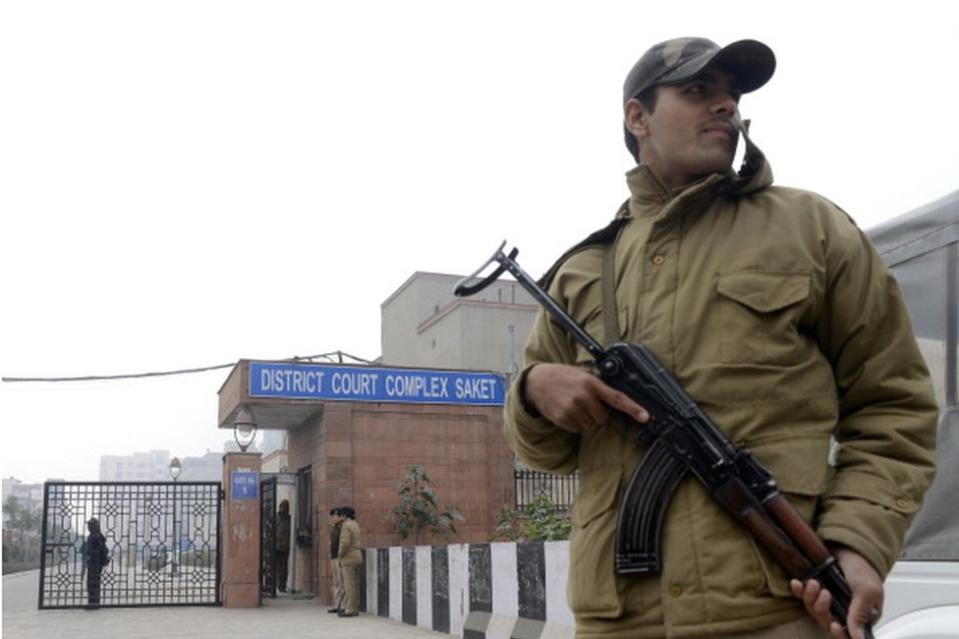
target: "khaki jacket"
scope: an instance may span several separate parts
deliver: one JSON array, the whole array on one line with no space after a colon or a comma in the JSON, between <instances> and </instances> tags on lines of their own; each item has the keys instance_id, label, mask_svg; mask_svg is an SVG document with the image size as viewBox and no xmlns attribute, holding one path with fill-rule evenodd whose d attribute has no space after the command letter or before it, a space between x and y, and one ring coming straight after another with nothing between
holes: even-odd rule
<instances>
[{"instance_id":1,"label":"khaki jacket","mask_svg":"<svg viewBox=\"0 0 959 639\"><path fill-rule=\"evenodd\" d=\"M345 565L353 565L362 563L361 542L361 535L359 526L355 520L351 519L345 519L340 527L339 546L337 557L340 564Z\"/></svg>"},{"instance_id":2,"label":"khaki jacket","mask_svg":"<svg viewBox=\"0 0 959 639\"><path fill-rule=\"evenodd\" d=\"M731 178L715 174L675 195L642 165L627 175L632 196L619 215L628 219L615 246L616 294L620 340L645 343L732 441L747 447L771 470L784 494L827 541L848 545L863 555L885 576L900 551L905 531L934 475L934 452L937 408L926 368L919 352L899 289L866 237L838 207L809 192L771 186L771 173L764 167L751 182L730 192ZM528 466L557 473L580 471L582 484L571 513L569 602L577 621L577 637L687 637L744 632L789 621L805 613L789 591L787 577L693 478L683 479L668 506L662 534L662 575L614 576L613 563L615 523L625 484L643 454L623 422L577 436L527 413L518 392L530 367L539 362L569 363L592 370L591 356L540 311L528 340L525 367L507 396L505 434L512 448ZM552 276L549 292L595 337L605 343L601 287L601 248L588 244L566 254ZM831 435L839 442L833 466L828 463Z\"/></svg>"}]
</instances>

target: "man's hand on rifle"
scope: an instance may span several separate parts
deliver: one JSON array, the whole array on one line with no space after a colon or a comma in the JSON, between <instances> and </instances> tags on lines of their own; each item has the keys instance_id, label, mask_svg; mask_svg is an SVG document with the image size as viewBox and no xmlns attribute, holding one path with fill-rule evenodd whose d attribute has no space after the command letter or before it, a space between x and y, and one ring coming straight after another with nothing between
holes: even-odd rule
<instances>
[{"instance_id":1,"label":"man's hand on rifle","mask_svg":"<svg viewBox=\"0 0 959 639\"><path fill-rule=\"evenodd\" d=\"M624 394L607 385L594 375L577 367L563 364L541 363L530 369L526 376L524 400L528 405L534 407L542 416L553 424L565 430L576 433L589 431L609 423L609 408L615 409L642 423L650 419L647 411Z\"/></svg>"},{"instance_id":2,"label":"man's hand on rifle","mask_svg":"<svg viewBox=\"0 0 959 639\"><path fill-rule=\"evenodd\" d=\"M877 572L867 560L850 548L840 547L833 550L837 560L853 593L847 623L849 634L831 617L829 610L832 599L830 593L821 587L817 580L808 580L805 585L795 579L791 581L791 587L794 595L803 601L807 611L823 629L827 631L832 639L860 639L864 638L863 627L867 622L877 619L881 613L884 593L882 580Z\"/></svg>"}]
</instances>

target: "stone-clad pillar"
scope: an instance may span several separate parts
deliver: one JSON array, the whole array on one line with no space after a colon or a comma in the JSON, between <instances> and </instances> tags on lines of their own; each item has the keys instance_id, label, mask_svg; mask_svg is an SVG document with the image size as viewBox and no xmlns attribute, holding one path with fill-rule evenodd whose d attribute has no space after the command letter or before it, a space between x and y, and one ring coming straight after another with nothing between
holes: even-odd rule
<instances>
[{"instance_id":1,"label":"stone-clad pillar","mask_svg":"<svg viewBox=\"0 0 959 639\"><path fill-rule=\"evenodd\" d=\"M260 602L259 570L260 566L260 496L259 486L261 463L261 453L227 453L224 457L223 483L225 492L222 564L222 605L228 608L257 607Z\"/></svg>"}]
</instances>

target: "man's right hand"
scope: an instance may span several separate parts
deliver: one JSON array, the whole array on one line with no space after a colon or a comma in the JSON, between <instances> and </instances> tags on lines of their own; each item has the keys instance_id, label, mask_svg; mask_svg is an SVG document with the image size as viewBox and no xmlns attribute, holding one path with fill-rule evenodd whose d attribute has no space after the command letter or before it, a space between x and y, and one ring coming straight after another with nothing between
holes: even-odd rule
<instances>
[{"instance_id":1,"label":"man's right hand","mask_svg":"<svg viewBox=\"0 0 959 639\"><path fill-rule=\"evenodd\" d=\"M541 363L532 367L526 374L524 398L527 404L533 406L546 419L562 429L576 433L593 430L609 423L609 407L617 410L642 423L649 420L648 412L624 394L603 383L598 377L577 367L561 364Z\"/></svg>"}]
</instances>

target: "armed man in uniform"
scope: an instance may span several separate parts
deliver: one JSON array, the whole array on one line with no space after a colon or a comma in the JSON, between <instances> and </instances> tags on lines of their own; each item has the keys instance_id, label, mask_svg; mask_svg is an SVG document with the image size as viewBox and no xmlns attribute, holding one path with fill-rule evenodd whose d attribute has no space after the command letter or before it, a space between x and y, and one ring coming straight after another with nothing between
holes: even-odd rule
<instances>
[{"instance_id":1,"label":"armed man in uniform","mask_svg":"<svg viewBox=\"0 0 959 639\"><path fill-rule=\"evenodd\" d=\"M755 144L748 142L742 170L731 167L742 130L738 106L741 95L760 88L773 74L776 59L767 45L747 39L722 48L703 38L680 38L652 46L627 75L623 95L626 145L639 165L626 175L630 196L612 224L566 252L544 278L551 295L590 333L606 343L625 341L644 343L731 440L749 449L774 475L783 493L832 549L854 593L847 628L854 639L863 636L863 625L882 611L883 580L899 554L907 528L933 478L937 409L927 369L918 350L900 291L866 237L843 211L815 193L772 185L771 168ZM613 557L616 520L626 482L642 456L634 431L616 412L647 422L646 410L596 378L591 356L541 311L527 343L524 366L506 401L506 436L513 450L529 466L556 473L581 472L581 488L573 507L568 596L579 638L728 637L846 637L846 631L829 616L830 595L814 581L792 581L692 477L682 480L668 507L662 533L662 572L657 575L615 575ZM839 444L830 464L831 437Z\"/></svg>"}]
</instances>

